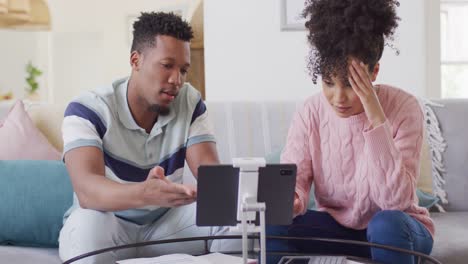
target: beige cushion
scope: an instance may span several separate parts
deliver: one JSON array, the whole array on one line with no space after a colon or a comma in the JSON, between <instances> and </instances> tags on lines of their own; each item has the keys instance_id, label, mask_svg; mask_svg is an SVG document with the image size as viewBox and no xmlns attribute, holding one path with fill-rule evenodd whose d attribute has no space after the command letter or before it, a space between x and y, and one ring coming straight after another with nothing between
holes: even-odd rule
<instances>
[{"instance_id":1,"label":"beige cushion","mask_svg":"<svg viewBox=\"0 0 468 264\"><path fill-rule=\"evenodd\" d=\"M27 107L28 113L36 126L46 137L51 144L61 152L63 149L63 141L61 131L61 125L64 117L65 105L39 104L32 104Z\"/></svg>"},{"instance_id":2,"label":"beige cushion","mask_svg":"<svg viewBox=\"0 0 468 264\"><path fill-rule=\"evenodd\" d=\"M430 149L427 138L427 133L424 132L423 143L421 150L420 169L420 175L418 179L417 186L420 190L424 191L424 192L432 194L433 193L432 180L432 165Z\"/></svg>"}]
</instances>

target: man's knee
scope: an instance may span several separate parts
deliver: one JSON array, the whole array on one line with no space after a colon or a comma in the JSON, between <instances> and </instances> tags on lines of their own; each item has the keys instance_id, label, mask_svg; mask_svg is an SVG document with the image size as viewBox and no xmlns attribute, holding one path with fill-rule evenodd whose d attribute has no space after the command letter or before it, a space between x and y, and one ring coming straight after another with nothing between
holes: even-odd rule
<instances>
[{"instance_id":1,"label":"man's knee","mask_svg":"<svg viewBox=\"0 0 468 264\"><path fill-rule=\"evenodd\" d=\"M114 214L107 212L103 212L95 210L79 208L72 212L72 213L67 220L62 230L63 231L71 233L76 233L74 237L78 238L82 237L83 238L104 237L106 233L109 234L108 230L114 227L117 220Z\"/></svg>"},{"instance_id":2,"label":"man's knee","mask_svg":"<svg viewBox=\"0 0 468 264\"><path fill-rule=\"evenodd\" d=\"M116 217L111 213L87 209L78 208L70 215L60 233L59 244L59 253L62 260L67 260L73 257L99 249L112 246L112 235L115 231L115 227ZM97 257L86 258L87 261L83 261L82 263L97 263Z\"/></svg>"},{"instance_id":3,"label":"man's knee","mask_svg":"<svg viewBox=\"0 0 468 264\"><path fill-rule=\"evenodd\" d=\"M67 220L66 223L71 222L75 222L79 224L87 224L82 222L84 220L88 221L89 224L96 225L109 224L109 220L110 221L116 217L113 213L109 212L104 212L96 210L88 209L76 208L71 214Z\"/></svg>"}]
</instances>

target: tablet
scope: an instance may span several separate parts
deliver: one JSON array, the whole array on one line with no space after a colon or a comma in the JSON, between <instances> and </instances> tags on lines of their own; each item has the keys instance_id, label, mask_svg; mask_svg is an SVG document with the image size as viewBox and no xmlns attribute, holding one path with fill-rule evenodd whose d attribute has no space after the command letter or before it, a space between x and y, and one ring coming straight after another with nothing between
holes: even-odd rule
<instances>
[{"instance_id":1,"label":"tablet","mask_svg":"<svg viewBox=\"0 0 468 264\"><path fill-rule=\"evenodd\" d=\"M238 224L237 215L237 202L239 182L239 168L235 168L231 165L205 165L198 168L196 225L201 226L234 226ZM297 168L295 164L269 164L259 168L257 200L266 204L265 219L267 225L287 225L292 222L293 208ZM258 225L259 218L257 213L256 221Z\"/></svg>"}]
</instances>

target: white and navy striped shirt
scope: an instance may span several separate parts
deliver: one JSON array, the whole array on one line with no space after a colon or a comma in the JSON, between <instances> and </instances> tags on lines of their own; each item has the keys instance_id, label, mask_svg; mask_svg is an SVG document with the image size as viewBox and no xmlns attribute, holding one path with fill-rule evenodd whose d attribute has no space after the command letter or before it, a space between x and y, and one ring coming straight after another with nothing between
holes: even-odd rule
<instances>
[{"instance_id":1,"label":"white and navy striped shirt","mask_svg":"<svg viewBox=\"0 0 468 264\"><path fill-rule=\"evenodd\" d=\"M186 82L180 90L178 95L170 106L170 113L165 116L159 116L149 135L143 128L139 127L133 118L128 105L127 94L128 78L115 81L110 87L93 92L87 92L72 101L66 109L62 129L64 144L64 154L75 148L87 146L95 146L102 150L104 156L106 177L116 182L125 183L141 182L145 180L151 169L158 165L164 168L167 178L174 182L182 183L184 165L187 147L200 142L215 141L212 125L208 122L206 106L202 100L199 92ZM140 224L152 223L165 213L168 209L155 206L144 207L122 211L114 212L118 217ZM75 194L73 207L66 213L65 218L79 205Z\"/></svg>"}]
</instances>

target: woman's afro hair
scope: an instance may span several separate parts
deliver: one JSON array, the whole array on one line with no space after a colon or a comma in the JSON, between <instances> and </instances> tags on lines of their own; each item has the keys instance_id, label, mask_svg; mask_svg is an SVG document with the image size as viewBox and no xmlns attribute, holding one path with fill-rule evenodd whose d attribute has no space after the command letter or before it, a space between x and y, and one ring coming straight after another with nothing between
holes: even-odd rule
<instances>
[{"instance_id":1,"label":"woman's afro hair","mask_svg":"<svg viewBox=\"0 0 468 264\"><path fill-rule=\"evenodd\" d=\"M313 82L317 83L317 76L320 75L324 78L338 77L343 83L348 83L347 79L348 73L347 67L349 57L352 56L368 65L371 71L381 58L386 41L393 40L393 35L400 19L395 12L400 3L395 0L307 0L302 14L306 21L305 25L309 32L307 38L312 48L308 60L308 66Z\"/></svg>"}]
</instances>

